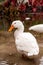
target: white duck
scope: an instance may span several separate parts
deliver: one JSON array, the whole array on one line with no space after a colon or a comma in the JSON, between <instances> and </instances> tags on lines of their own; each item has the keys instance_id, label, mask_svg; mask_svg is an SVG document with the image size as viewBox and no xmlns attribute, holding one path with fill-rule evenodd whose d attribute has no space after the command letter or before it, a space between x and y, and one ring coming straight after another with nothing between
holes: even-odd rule
<instances>
[{"instance_id":1,"label":"white duck","mask_svg":"<svg viewBox=\"0 0 43 65\"><path fill-rule=\"evenodd\" d=\"M37 56L39 53L39 47L37 42L35 38L32 34L28 32L24 32L24 27L23 23L19 20L15 20L17 21L13 21L9 30L8 29L9 32L12 31L13 28L17 28L17 29L14 33L15 41L16 47L19 53L22 54L26 55L28 57L33 56Z\"/></svg>"},{"instance_id":2,"label":"white duck","mask_svg":"<svg viewBox=\"0 0 43 65\"><path fill-rule=\"evenodd\" d=\"M43 33L43 24L40 24L32 26L28 29L30 30L37 31L35 32Z\"/></svg>"}]
</instances>

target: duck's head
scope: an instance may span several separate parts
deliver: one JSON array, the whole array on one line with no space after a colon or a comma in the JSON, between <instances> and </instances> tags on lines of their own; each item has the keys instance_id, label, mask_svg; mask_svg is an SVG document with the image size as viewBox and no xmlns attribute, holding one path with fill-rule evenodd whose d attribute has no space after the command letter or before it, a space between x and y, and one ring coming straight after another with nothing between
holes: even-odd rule
<instances>
[{"instance_id":1,"label":"duck's head","mask_svg":"<svg viewBox=\"0 0 43 65\"><path fill-rule=\"evenodd\" d=\"M20 29L23 29L24 31L24 28L23 23L19 20L15 20L17 21L13 21L9 30L7 31L11 32L14 28Z\"/></svg>"}]
</instances>

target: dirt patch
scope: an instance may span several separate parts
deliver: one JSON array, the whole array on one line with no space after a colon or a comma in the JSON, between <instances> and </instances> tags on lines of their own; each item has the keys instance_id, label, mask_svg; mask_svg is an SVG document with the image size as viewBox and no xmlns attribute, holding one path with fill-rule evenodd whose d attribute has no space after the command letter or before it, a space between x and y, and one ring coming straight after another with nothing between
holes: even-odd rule
<instances>
[{"instance_id":1,"label":"dirt patch","mask_svg":"<svg viewBox=\"0 0 43 65\"><path fill-rule=\"evenodd\" d=\"M32 33L36 38L38 42L40 49L40 53L38 58L36 59L31 59L33 60L27 59L23 59L19 53L17 52L14 38L13 33L13 32L10 33L6 31L2 31L1 33L0 31L0 61L7 61L8 65L39 65L40 63L39 59L43 56L43 36L39 37L41 36L39 34L38 37L36 33L36 37L34 33ZM5 63L4 65L6 65Z\"/></svg>"}]
</instances>

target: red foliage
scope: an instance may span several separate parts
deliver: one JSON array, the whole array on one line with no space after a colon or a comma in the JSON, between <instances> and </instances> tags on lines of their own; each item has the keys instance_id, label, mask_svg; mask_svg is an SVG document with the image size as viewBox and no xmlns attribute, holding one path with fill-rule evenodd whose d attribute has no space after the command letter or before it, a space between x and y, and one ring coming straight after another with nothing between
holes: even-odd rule
<instances>
[{"instance_id":1,"label":"red foliage","mask_svg":"<svg viewBox=\"0 0 43 65\"><path fill-rule=\"evenodd\" d=\"M15 6L16 4L16 0L10 0L12 5Z\"/></svg>"},{"instance_id":2,"label":"red foliage","mask_svg":"<svg viewBox=\"0 0 43 65\"><path fill-rule=\"evenodd\" d=\"M21 3L19 7L20 12L21 11L23 11L27 8L26 7L25 5Z\"/></svg>"}]
</instances>

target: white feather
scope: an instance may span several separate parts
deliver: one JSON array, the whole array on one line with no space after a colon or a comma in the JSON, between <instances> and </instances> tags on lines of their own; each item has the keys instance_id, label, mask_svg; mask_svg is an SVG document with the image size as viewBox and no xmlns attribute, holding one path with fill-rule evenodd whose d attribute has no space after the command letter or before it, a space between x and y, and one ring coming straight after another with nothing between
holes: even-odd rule
<instances>
[{"instance_id":1,"label":"white feather","mask_svg":"<svg viewBox=\"0 0 43 65\"><path fill-rule=\"evenodd\" d=\"M43 33L43 24L40 24L32 26L28 29L30 30L37 31L35 32Z\"/></svg>"},{"instance_id":2,"label":"white feather","mask_svg":"<svg viewBox=\"0 0 43 65\"><path fill-rule=\"evenodd\" d=\"M14 26L18 28L17 29L14 33L15 41L16 47L19 53L27 55L29 58L29 56L38 55L39 53L39 47L36 39L32 34L28 32L24 32L24 26L21 21L17 20L19 21L15 21L12 23L13 25ZM16 23L16 24L13 23L17 22ZM18 26L16 26L16 25L17 25ZM20 27L20 28L19 29L19 27Z\"/></svg>"}]
</instances>

